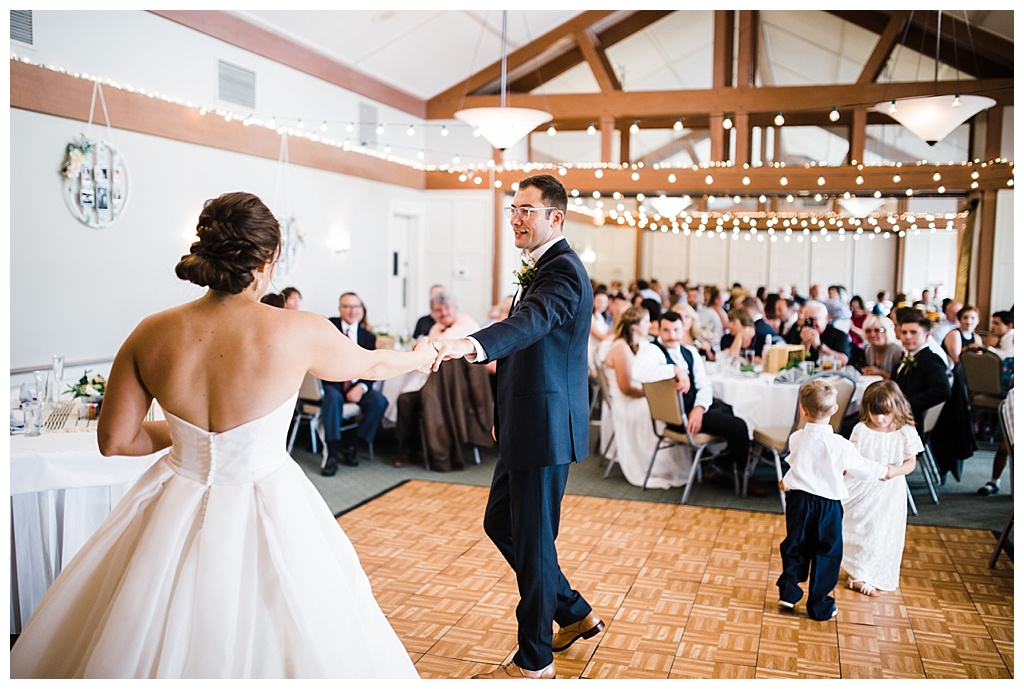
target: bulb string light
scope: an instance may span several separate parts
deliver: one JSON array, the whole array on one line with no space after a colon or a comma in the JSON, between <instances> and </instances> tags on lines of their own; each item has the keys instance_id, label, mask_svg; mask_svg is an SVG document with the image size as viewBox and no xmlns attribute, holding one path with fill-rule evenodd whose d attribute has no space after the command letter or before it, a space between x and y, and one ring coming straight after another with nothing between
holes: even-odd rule
<instances>
[{"instance_id":1,"label":"bulb string light","mask_svg":"<svg viewBox=\"0 0 1024 689\"><path fill-rule=\"evenodd\" d=\"M498 164L489 156L436 151L408 141L419 130L439 132L440 136L447 136L453 127L469 131L472 127L456 122L436 123L428 122L362 122L358 120L302 116L263 115L250 111L237 112L224 108L204 105L87 73L70 72L54 65L33 63L31 59L12 53L10 60L88 81L98 82L103 86L147 97L194 110L202 116L210 115L248 127L261 127L285 134L427 172L445 172L459 175L461 180L479 186L479 173L487 171L556 171L563 176L570 170L586 170L599 178L605 170L630 170L632 179L638 182L645 170L704 171L735 167L731 161L713 161L689 165L662 163L646 166L642 163L552 163ZM333 133L355 134L356 128L374 128L379 133L395 132L395 141L371 143L353 136L335 137ZM1005 158L986 161L976 160L945 164L951 167L969 165L975 168L998 164L1013 164ZM428 164L423 162L427 154L450 159L452 163ZM869 166L859 165L859 169L910 166L904 163L884 163ZM766 163L754 167L786 169L785 163ZM804 168L840 169L811 161ZM677 118L671 128L677 131L683 127L682 118ZM1012 169L1005 186L1013 189ZM779 184L786 185L789 181L786 175L780 175ZM553 123L547 130L552 137L557 132ZM725 114L725 122L732 126L731 115ZM707 174L707 185L713 184L713 175ZM640 121L634 119L631 127L639 127ZM848 109L858 104L844 104L842 109ZM319 126L307 126L305 122L318 122ZM942 165L918 160L918 164ZM945 187L938 184L937 191L944 193ZM838 106L832 106L831 111L838 114ZM900 196L894 192L886 192L887 196ZM979 188L976 180L970 187ZM908 188L908 196L916 193ZM883 195L876 191L876 198ZM471 161L463 164L463 158Z\"/></svg>"}]
</instances>

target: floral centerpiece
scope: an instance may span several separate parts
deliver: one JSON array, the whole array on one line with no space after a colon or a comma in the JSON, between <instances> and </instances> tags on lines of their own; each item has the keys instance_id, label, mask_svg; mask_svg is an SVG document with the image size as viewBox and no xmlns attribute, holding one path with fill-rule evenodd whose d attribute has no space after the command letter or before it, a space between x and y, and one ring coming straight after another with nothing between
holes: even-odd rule
<instances>
[{"instance_id":1,"label":"floral centerpiece","mask_svg":"<svg viewBox=\"0 0 1024 689\"><path fill-rule=\"evenodd\" d=\"M102 401L106 385L106 378L100 375L96 375L90 378L88 369L83 375L76 384L70 385L67 391L72 394L74 398L87 398L86 401L98 403Z\"/></svg>"}]
</instances>

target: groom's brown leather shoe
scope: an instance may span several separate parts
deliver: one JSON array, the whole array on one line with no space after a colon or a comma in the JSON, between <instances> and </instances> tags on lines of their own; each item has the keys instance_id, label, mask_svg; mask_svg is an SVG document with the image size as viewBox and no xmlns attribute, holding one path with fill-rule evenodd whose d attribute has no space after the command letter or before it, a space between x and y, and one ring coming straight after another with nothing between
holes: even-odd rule
<instances>
[{"instance_id":1,"label":"groom's brown leather shoe","mask_svg":"<svg viewBox=\"0 0 1024 689\"><path fill-rule=\"evenodd\" d=\"M544 668L535 671L522 668L516 665L513 660L508 663L500 666L495 671L488 673L474 675L472 679L554 679L556 675L553 662Z\"/></svg>"},{"instance_id":2,"label":"groom's brown leather shoe","mask_svg":"<svg viewBox=\"0 0 1024 689\"><path fill-rule=\"evenodd\" d=\"M592 610L586 617L575 623L560 628L553 636L552 649L555 653L566 650L579 638L588 639L602 631L605 625L596 612Z\"/></svg>"}]
</instances>

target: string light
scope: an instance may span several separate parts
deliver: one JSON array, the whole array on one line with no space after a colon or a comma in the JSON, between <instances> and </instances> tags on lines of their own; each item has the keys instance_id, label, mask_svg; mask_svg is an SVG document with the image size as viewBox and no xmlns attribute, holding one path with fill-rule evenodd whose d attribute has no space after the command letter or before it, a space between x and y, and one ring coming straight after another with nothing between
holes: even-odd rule
<instances>
[{"instance_id":1,"label":"string light","mask_svg":"<svg viewBox=\"0 0 1024 689\"><path fill-rule=\"evenodd\" d=\"M441 166L425 166L422 162L428 152L418 147L401 146L385 142L376 144L384 149L384 155L365 141L337 141L321 135L329 131L330 120L322 119L318 133L309 131L305 124L305 118L293 118L294 129L280 122L278 117L272 116L264 121L257 113L238 114L219 108L188 102L139 87L119 84L111 80L88 74L70 74L64 69L43 65L32 65L77 78L97 81L105 86L191 108L201 116L211 113L223 118L226 123L238 122L247 127L264 127L279 133L305 138L315 142L340 148L346 151L384 159L389 162L420 169L459 172L446 164ZM542 164L530 163L531 169L556 169L564 176L570 170L586 170L591 164L549 163ZM718 167L732 167L732 162L724 161L674 167L684 171ZM987 162L974 161L960 164L984 167L990 164L1007 165L1005 158ZM595 177L602 177L601 167L618 170L619 165L599 163L594 166ZM972 189L980 188L980 173L977 168L971 170ZM418 126L439 127L441 136L448 136L449 130L446 124L419 124ZM416 160L408 160L391 156L391 150L408 150L407 156ZM350 134L354 132L356 121L343 121L343 129ZM733 123L731 115L725 114L722 123L723 128L731 130ZM834 121L840 118L838 106L833 105L828 117ZM379 121L374 124L378 134L383 134L387 123ZM1006 187L1013 188L1012 165L1010 161L1009 177L1005 182ZM672 129L678 131L683 128L682 117L672 123ZM934 182L940 182L943 175L935 171L931 176ZM411 137L415 132L416 125L408 124L406 131ZM498 170L511 171L518 166L501 165ZM709 185L714 183L714 177L709 172L704 181ZM933 190L938 194L946 194L945 184ZM593 123L588 123L587 133L597 133ZM630 131L639 131L638 121L633 120ZM677 183L676 174L667 175L670 184ZM30 60L12 56L12 60L32 64ZM897 172L892 178L894 184L900 184L901 178ZM863 185L864 177L857 174L856 185ZM457 154L452 160L452 165L460 165L460 158ZM809 164L803 167L828 166L822 162ZM661 163L660 170L672 169L672 165ZM554 135L556 131L553 123L548 129L549 135ZM784 187L789 181L784 175L779 182ZM881 190L876 190L873 197L881 198ZM911 196L917 192L909 188L906 195ZM488 161L490 168L496 167L494 161ZM744 185L750 184L749 178L744 177ZM824 187L823 177L817 182ZM639 176L634 173L634 181ZM471 172L465 176L470 179ZM782 116L781 110L776 117Z\"/></svg>"},{"instance_id":2,"label":"string light","mask_svg":"<svg viewBox=\"0 0 1024 689\"><path fill-rule=\"evenodd\" d=\"M784 125L785 119L781 111L779 111L774 119L774 124L780 127Z\"/></svg>"},{"instance_id":3,"label":"string light","mask_svg":"<svg viewBox=\"0 0 1024 689\"><path fill-rule=\"evenodd\" d=\"M592 121L588 126L587 131L588 135L593 136L596 134L596 129L595 125Z\"/></svg>"}]
</instances>

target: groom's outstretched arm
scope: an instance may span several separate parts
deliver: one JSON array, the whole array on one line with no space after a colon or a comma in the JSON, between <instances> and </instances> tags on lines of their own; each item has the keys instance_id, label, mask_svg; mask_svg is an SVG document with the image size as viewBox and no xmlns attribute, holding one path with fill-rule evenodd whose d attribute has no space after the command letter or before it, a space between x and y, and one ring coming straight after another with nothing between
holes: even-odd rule
<instances>
[{"instance_id":1,"label":"groom's outstretched arm","mask_svg":"<svg viewBox=\"0 0 1024 689\"><path fill-rule=\"evenodd\" d=\"M468 338L452 339L435 338L430 340L430 344L438 351L433 366L433 371L437 371L441 363L446 360L464 358L470 362L475 361L477 350L472 340Z\"/></svg>"}]
</instances>

